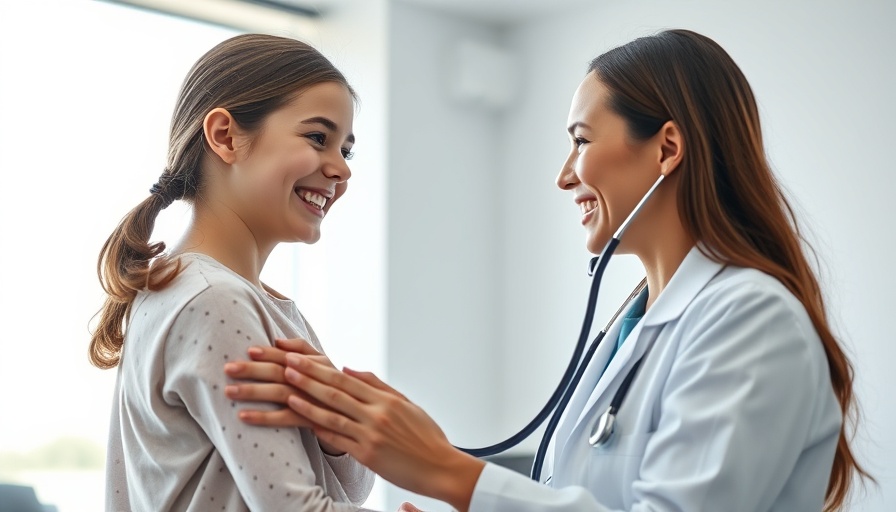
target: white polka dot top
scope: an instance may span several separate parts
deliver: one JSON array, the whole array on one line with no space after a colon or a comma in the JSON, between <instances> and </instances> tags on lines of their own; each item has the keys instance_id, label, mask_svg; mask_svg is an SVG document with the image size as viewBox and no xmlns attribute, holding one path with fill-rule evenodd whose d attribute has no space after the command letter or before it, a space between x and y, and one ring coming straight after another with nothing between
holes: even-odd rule
<instances>
[{"instance_id":1,"label":"white polka dot top","mask_svg":"<svg viewBox=\"0 0 896 512\"><path fill-rule=\"evenodd\" d=\"M248 347L272 342L275 337L307 339L320 351L320 343L292 301L275 298L208 256L192 253L182 256L182 271L163 291L139 293L132 308L117 377L110 430L106 472L106 510L111 511L343 511L356 510L366 499L374 482L374 474L348 455L335 457L324 454L313 434L308 429L255 427L242 423L236 414L241 406L224 396L224 386L231 382L222 369L227 360L246 360ZM272 404L252 404L258 408L277 408Z\"/></svg>"}]
</instances>

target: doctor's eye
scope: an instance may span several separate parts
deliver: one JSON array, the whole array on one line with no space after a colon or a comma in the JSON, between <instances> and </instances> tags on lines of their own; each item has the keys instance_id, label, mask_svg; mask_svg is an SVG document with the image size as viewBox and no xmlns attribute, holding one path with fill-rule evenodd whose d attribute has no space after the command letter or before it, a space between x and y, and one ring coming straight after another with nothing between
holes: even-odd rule
<instances>
[{"instance_id":1,"label":"doctor's eye","mask_svg":"<svg viewBox=\"0 0 896 512\"><path fill-rule=\"evenodd\" d=\"M588 141L585 139L581 137L575 137L573 140L574 145L578 148L587 143Z\"/></svg>"},{"instance_id":2,"label":"doctor's eye","mask_svg":"<svg viewBox=\"0 0 896 512\"><path fill-rule=\"evenodd\" d=\"M351 160L354 156L354 152L347 148L342 148L342 155L345 160Z\"/></svg>"}]
</instances>

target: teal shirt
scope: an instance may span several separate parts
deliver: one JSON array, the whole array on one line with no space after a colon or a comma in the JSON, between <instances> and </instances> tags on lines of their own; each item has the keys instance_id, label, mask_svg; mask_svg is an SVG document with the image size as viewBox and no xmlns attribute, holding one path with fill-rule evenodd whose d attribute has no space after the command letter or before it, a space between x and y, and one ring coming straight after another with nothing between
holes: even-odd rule
<instances>
[{"instance_id":1,"label":"teal shirt","mask_svg":"<svg viewBox=\"0 0 896 512\"><path fill-rule=\"evenodd\" d=\"M648 297L648 290L646 287L634 300L632 306L628 311L623 319L620 331L614 348L606 365L608 365L633 329L642 318L646 311L646 304Z\"/></svg>"}]
</instances>

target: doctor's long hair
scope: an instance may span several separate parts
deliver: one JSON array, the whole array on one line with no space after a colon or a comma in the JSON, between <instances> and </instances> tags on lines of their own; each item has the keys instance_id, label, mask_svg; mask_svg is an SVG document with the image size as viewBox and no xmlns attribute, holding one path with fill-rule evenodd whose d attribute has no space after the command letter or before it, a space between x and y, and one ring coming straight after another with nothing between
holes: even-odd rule
<instances>
[{"instance_id":1,"label":"doctor's long hair","mask_svg":"<svg viewBox=\"0 0 896 512\"><path fill-rule=\"evenodd\" d=\"M89 358L92 364L103 369L117 366L120 360L128 316L134 299L139 291L146 289L155 291L164 288L180 271L179 260L166 258L164 242L149 242L158 214L174 200L181 199L191 203L201 199L203 187L201 167L208 149L203 130L204 118L209 111L219 107L228 110L240 127L248 133L258 133L268 115L285 105L304 89L320 83L338 83L344 85L354 98L354 93L341 72L326 58L312 47L295 39L259 34L244 34L226 40L211 49L195 63L185 79L175 106L170 129L167 166L149 196L123 218L103 246L99 256L97 270L101 284L107 296L89 346Z\"/></svg>"},{"instance_id":2,"label":"doctor's long hair","mask_svg":"<svg viewBox=\"0 0 896 512\"><path fill-rule=\"evenodd\" d=\"M686 229L693 238L702 243L708 257L718 262L757 269L777 278L798 298L807 311L824 347L834 390L844 416L825 502L825 511L841 510L849 493L853 475L871 478L856 460L850 447L848 427L854 427L858 418L853 392L853 368L828 324L822 292L802 246L805 242L799 230L795 216L772 172L765 156L756 101L744 75L728 54L711 39L688 30L671 30L638 39L599 56L590 63L589 72L611 91L610 107L627 121L631 136L636 140L645 140L656 134L665 121L674 120L683 134L684 155L677 173L680 177L679 212Z\"/></svg>"}]
</instances>

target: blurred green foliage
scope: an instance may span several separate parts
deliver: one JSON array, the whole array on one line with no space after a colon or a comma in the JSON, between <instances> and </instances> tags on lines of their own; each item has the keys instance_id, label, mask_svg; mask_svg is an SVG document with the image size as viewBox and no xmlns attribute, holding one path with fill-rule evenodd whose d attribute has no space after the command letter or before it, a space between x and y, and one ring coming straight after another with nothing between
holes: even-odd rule
<instances>
[{"instance_id":1,"label":"blurred green foliage","mask_svg":"<svg viewBox=\"0 0 896 512\"><path fill-rule=\"evenodd\" d=\"M57 439L47 444L25 453L13 452L0 452L0 472L7 472L29 470L45 470L102 469L105 462L105 449L93 442L82 438L70 437Z\"/></svg>"}]
</instances>

